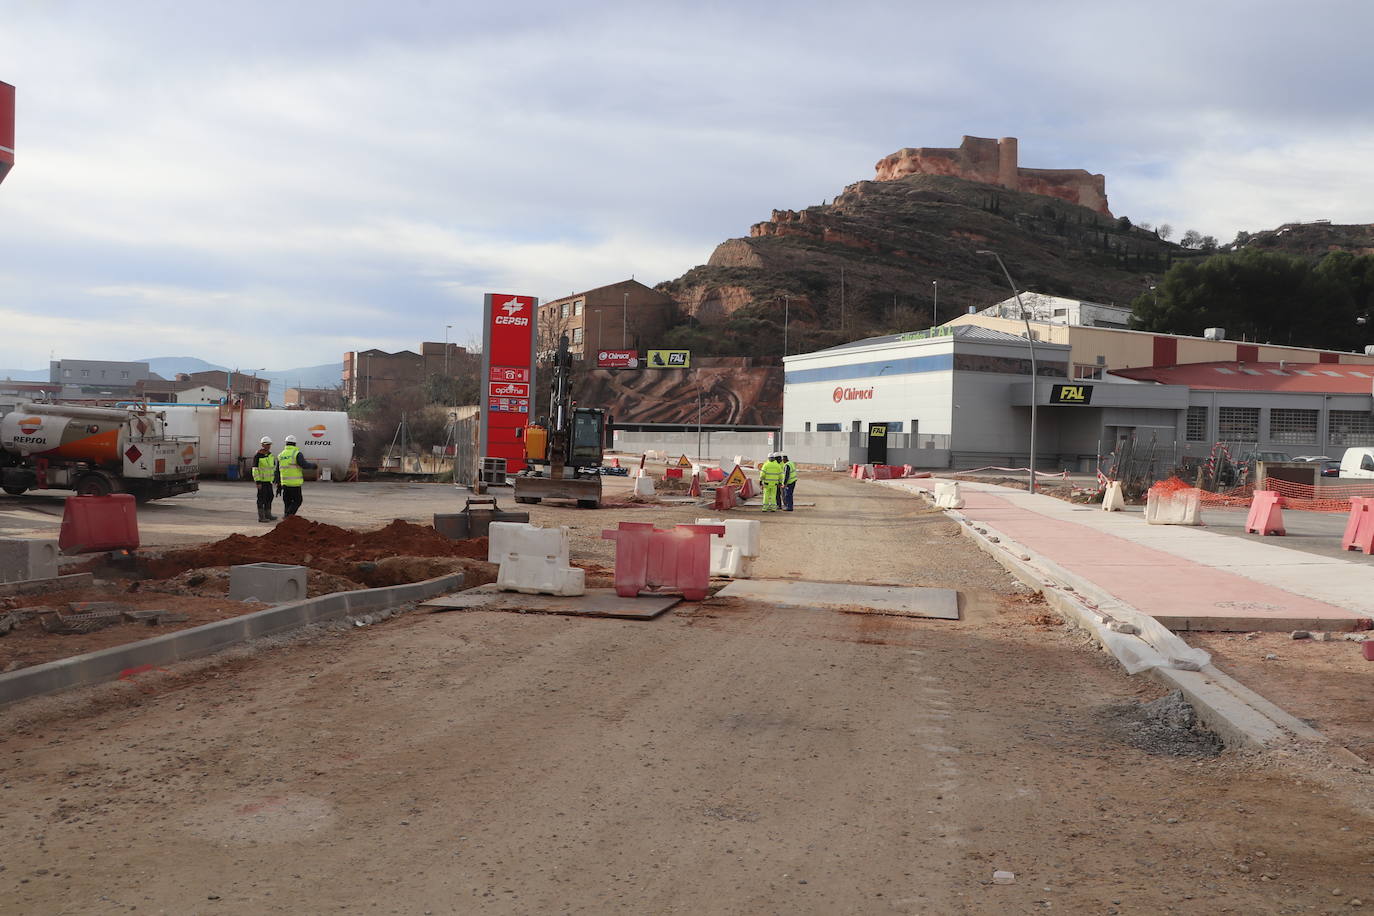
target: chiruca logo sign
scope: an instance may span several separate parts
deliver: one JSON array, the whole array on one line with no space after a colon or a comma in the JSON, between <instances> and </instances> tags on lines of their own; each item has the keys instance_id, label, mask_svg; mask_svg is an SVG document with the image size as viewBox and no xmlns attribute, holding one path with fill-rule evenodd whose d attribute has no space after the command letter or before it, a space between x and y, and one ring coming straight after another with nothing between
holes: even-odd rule
<instances>
[{"instance_id":1,"label":"chiruca logo sign","mask_svg":"<svg viewBox=\"0 0 1374 916\"><path fill-rule=\"evenodd\" d=\"M833 392L832 396L834 403L840 403L844 401L857 400L869 400L874 397L875 389L871 387L864 389L860 389L844 387L836 387Z\"/></svg>"}]
</instances>

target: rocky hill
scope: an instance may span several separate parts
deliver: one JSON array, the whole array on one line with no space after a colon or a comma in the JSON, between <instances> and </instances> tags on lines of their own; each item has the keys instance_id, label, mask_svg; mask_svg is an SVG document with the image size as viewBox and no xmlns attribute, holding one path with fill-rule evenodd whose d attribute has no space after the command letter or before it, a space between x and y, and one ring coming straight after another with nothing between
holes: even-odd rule
<instances>
[{"instance_id":1,"label":"rocky hill","mask_svg":"<svg viewBox=\"0 0 1374 916\"><path fill-rule=\"evenodd\" d=\"M751 227L749 236L729 240L717 246L708 263L658 287L675 298L689 326L745 322L745 327L780 326L787 307L792 352L886 332L919 328L1007 298L1010 292L995 259L976 253L986 248L1001 255L1020 289L1126 305L1179 259L1202 255L1159 238L1154 232L1064 200L949 176L915 174L893 180L857 182L829 203L797 211L774 211L770 218ZM779 334L776 347L764 339L752 354L772 355L782 342ZM696 334L699 341L726 340L720 335ZM933 313L938 286L938 315Z\"/></svg>"}]
</instances>

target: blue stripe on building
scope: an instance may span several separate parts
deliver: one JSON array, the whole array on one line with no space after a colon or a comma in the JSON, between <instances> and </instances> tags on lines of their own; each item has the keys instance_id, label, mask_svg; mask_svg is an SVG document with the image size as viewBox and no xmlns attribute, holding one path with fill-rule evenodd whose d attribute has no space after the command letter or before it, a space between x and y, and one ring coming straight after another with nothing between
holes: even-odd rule
<instances>
[{"instance_id":1,"label":"blue stripe on building","mask_svg":"<svg viewBox=\"0 0 1374 916\"><path fill-rule=\"evenodd\" d=\"M952 371L954 359L952 352L902 359L886 360L840 366L790 371L785 374L785 384L792 384L874 378L882 374L884 378L901 375L925 372Z\"/></svg>"}]
</instances>

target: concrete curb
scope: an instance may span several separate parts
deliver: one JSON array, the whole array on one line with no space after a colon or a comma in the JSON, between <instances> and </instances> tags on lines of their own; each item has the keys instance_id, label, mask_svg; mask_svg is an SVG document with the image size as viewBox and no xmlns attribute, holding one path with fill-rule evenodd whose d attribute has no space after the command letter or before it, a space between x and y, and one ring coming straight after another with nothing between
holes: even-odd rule
<instances>
[{"instance_id":1,"label":"concrete curb","mask_svg":"<svg viewBox=\"0 0 1374 916\"><path fill-rule=\"evenodd\" d=\"M1332 744L1324 735L1209 664L1196 672L1163 667L1151 668L1148 673L1171 689L1180 690L1197 712L1201 722L1221 736L1228 745L1273 751L1297 744L1316 745L1343 763L1365 766L1365 761L1344 748ZM1040 592L1050 606L1066 621L1090 634L1109 655L1111 651L1102 640L1100 618L1075 593L1127 606L1101 588L1011 540L983 522L977 522L956 511L946 509L946 515L960 523L960 530L1019 580Z\"/></svg>"},{"instance_id":2,"label":"concrete curb","mask_svg":"<svg viewBox=\"0 0 1374 916\"><path fill-rule=\"evenodd\" d=\"M0 596L24 595L47 591L69 590L89 587L93 585L94 578L92 573L74 573L50 578L23 580L0 584Z\"/></svg>"},{"instance_id":3,"label":"concrete curb","mask_svg":"<svg viewBox=\"0 0 1374 916\"><path fill-rule=\"evenodd\" d=\"M440 595L462 587L463 574L454 573L415 583L324 595L143 640L0 675L0 707L25 699L117 679L131 669L165 665L211 654L252 639L272 635L311 624L387 608Z\"/></svg>"}]
</instances>

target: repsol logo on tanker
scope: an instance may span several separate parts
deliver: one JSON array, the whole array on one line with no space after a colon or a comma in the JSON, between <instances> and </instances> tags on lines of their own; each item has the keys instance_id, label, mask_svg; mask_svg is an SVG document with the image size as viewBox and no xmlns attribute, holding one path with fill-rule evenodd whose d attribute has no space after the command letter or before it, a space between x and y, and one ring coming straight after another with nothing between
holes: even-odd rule
<instances>
[{"instance_id":1,"label":"repsol logo on tanker","mask_svg":"<svg viewBox=\"0 0 1374 916\"><path fill-rule=\"evenodd\" d=\"M873 398L875 390L874 388L859 389L844 387L835 387L833 394L833 401L836 403L849 400L867 400Z\"/></svg>"}]
</instances>

